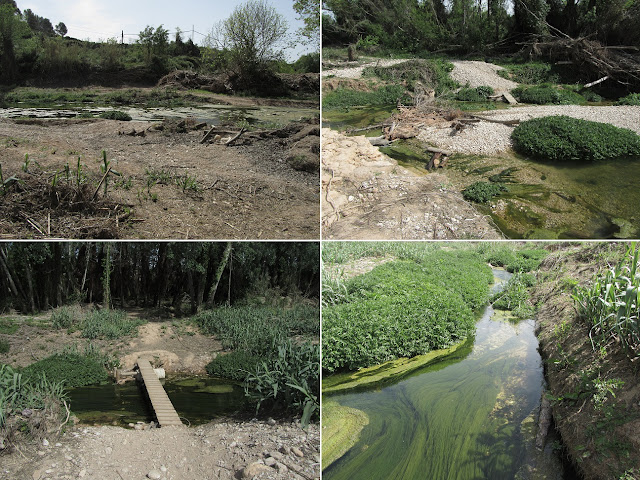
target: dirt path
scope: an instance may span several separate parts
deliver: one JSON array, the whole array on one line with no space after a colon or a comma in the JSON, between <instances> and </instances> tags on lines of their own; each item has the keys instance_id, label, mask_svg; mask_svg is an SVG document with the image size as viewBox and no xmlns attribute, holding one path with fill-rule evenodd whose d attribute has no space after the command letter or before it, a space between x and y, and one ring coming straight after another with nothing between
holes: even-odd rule
<instances>
[{"instance_id":1,"label":"dirt path","mask_svg":"<svg viewBox=\"0 0 640 480\"><path fill-rule=\"evenodd\" d=\"M318 128L314 125L304 131L310 133L299 138L296 134L266 137L232 147L216 144L202 145L202 132L175 133L148 130L149 122L85 121L44 121L28 124L0 120L0 160L5 178L16 174L23 182L31 180L40 172L42 179L39 188L30 188L30 182L18 194L6 195L0 200L0 231L6 238L61 237L83 238L260 239L317 239L319 235L319 171L319 143ZM107 152L111 167L123 175L111 179L108 200L122 207L108 211L109 205L92 209L87 205L88 213L59 208L49 200L48 189L55 171L62 171L67 163L74 172L79 157L92 186L89 198L101 176L100 166L102 150ZM29 154L31 174L22 174L25 154ZM145 132L144 136L120 135L133 130ZM291 161L295 166L312 172L293 169ZM315 171L309 166L315 158Z\"/></svg>"},{"instance_id":2,"label":"dirt path","mask_svg":"<svg viewBox=\"0 0 640 480\"><path fill-rule=\"evenodd\" d=\"M136 480L153 479L176 480L251 479L295 480L320 478L318 425L311 425L306 433L294 423L221 420L197 428L177 427L154 428L146 430L131 430L114 427L73 427L60 438L53 438L37 445L23 446L24 450L1 456L0 477L13 480L69 480L73 479L110 480Z\"/></svg>"},{"instance_id":3,"label":"dirt path","mask_svg":"<svg viewBox=\"0 0 640 480\"><path fill-rule=\"evenodd\" d=\"M384 155L363 136L350 137L328 129L323 129L323 154L322 158L323 178L322 206L323 239L440 239L473 238L482 239L501 238L486 218L476 212L474 208L464 201L460 193L450 188L445 176L435 173L419 176L399 166L396 161Z\"/></svg>"}]
</instances>

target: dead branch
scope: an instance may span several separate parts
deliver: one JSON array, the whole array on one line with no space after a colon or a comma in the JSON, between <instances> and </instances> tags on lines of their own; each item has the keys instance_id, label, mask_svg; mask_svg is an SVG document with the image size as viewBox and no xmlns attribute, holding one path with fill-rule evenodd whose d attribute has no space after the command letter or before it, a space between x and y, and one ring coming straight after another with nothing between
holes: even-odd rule
<instances>
[{"instance_id":1,"label":"dead branch","mask_svg":"<svg viewBox=\"0 0 640 480\"><path fill-rule=\"evenodd\" d=\"M98 185L92 197L91 201L94 201L97 196L98 193L101 186L111 171L112 170L111 167L109 167L103 176Z\"/></svg>"},{"instance_id":2,"label":"dead branch","mask_svg":"<svg viewBox=\"0 0 640 480\"><path fill-rule=\"evenodd\" d=\"M204 136L200 143L203 144L206 142L214 131L215 130L215 126L213 126Z\"/></svg>"},{"instance_id":3,"label":"dead branch","mask_svg":"<svg viewBox=\"0 0 640 480\"><path fill-rule=\"evenodd\" d=\"M246 130L245 126L244 128L243 126L240 131L233 137L225 143L225 146L231 146L233 142L235 142Z\"/></svg>"}]
</instances>

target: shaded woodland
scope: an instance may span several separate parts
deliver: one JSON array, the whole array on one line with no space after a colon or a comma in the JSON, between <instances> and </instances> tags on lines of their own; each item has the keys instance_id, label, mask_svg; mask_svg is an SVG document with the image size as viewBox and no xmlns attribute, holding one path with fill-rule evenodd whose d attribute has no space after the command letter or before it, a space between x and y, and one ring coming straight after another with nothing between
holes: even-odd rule
<instances>
[{"instance_id":1,"label":"shaded woodland","mask_svg":"<svg viewBox=\"0 0 640 480\"><path fill-rule=\"evenodd\" d=\"M23 313L32 313L76 302L100 304L104 307L129 307L133 306L168 309L177 315L194 313L203 308L218 305L232 305L248 298L257 298L262 303L275 296L301 296L318 299L320 287L318 243L279 243L183 242L178 243L156 242L54 242L44 243L0 243L0 312L14 309Z\"/></svg>"}]
</instances>

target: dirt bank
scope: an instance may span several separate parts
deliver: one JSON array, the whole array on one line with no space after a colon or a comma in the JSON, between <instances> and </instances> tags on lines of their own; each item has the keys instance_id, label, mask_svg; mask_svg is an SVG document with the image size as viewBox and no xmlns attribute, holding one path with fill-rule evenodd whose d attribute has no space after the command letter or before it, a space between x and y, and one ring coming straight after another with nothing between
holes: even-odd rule
<instances>
[{"instance_id":1,"label":"dirt bank","mask_svg":"<svg viewBox=\"0 0 640 480\"><path fill-rule=\"evenodd\" d=\"M363 136L350 137L328 129L323 129L323 152L322 156L323 182L322 187L323 239L411 239L500 238L487 219L476 212L474 208L462 199L461 194L450 187L445 176L435 173L424 176L419 176L398 165L396 161L384 155Z\"/></svg>"},{"instance_id":2,"label":"dirt bank","mask_svg":"<svg viewBox=\"0 0 640 480\"><path fill-rule=\"evenodd\" d=\"M181 480L246 479L256 478L277 480L298 479L314 479L320 477L319 432L317 425L311 425L305 432L295 423L249 421L245 422L223 419L196 428L178 427L153 428L146 430L131 430L114 427L72 427L59 438L51 438L42 443L21 446L21 450L1 457L0 477L15 480L52 480L75 479L116 480L170 479Z\"/></svg>"},{"instance_id":3,"label":"dirt bank","mask_svg":"<svg viewBox=\"0 0 640 480\"><path fill-rule=\"evenodd\" d=\"M319 236L318 168L312 169L311 164L319 165L319 138L317 125L281 129L261 136L241 138L232 147L221 144L201 144L202 131L193 130L182 133L151 128L151 122L123 122L107 120L67 121L61 120L22 122L0 120L0 161L5 180L14 174L21 182L0 199L0 230L5 238L155 238L313 239ZM56 196L52 184L62 185L62 173L54 180L56 170L63 173L66 163L75 175L79 156L87 180L86 195L90 199L101 176L102 150L121 177L111 177L107 202L100 205L87 200L66 202L67 194ZM27 153L30 161L27 172L22 171ZM96 198L104 198L101 189ZM140 135L129 135L133 130Z\"/></svg>"},{"instance_id":4,"label":"dirt bank","mask_svg":"<svg viewBox=\"0 0 640 480\"><path fill-rule=\"evenodd\" d=\"M618 262L625 250L626 245L611 243L597 244L563 245L543 261L538 277L540 281L533 294L532 300L538 307L537 319L541 353L544 363L554 420L576 468L588 479L601 479L636 478L640 471L640 380L636 362L626 356L619 345L611 344L595 352L589 337L589 326L577 318L571 294L574 285L589 285L596 272ZM618 387L598 388L594 385L621 381Z\"/></svg>"}]
</instances>

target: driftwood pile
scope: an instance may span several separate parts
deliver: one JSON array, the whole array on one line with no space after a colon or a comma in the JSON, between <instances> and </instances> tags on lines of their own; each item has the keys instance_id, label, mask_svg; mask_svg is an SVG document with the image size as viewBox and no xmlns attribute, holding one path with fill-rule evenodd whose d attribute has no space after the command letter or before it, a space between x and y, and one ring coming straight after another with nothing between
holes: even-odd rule
<instances>
[{"instance_id":1,"label":"driftwood pile","mask_svg":"<svg viewBox=\"0 0 640 480\"><path fill-rule=\"evenodd\" d=\"M452 136L457 135L470 125L478 123L482 121L510 126L514 126L520 123L520 119L508 120L499 120L456 110L423 105L419 107L413 107L399 106L399 111L384 123L358 129L349 130L348 133L355 133L375 129L382 129L382 136L369 138L370 143L375 146L390 146L396 139L409 139L417 136L421 128L427 126L446 123L450 124ZM426 165L427 170L445 167L451 152L433 147L427 147L424 152L432 154Z\"/></svg>"},{"instance_id":2,"label":"driftwood pile","mask_svg":"<svg viewBox=\"0 0 640 480\"><path fill-rule=\"evenodd\" d=\"M640 48L631 46L604 46L597 41L584 38L557 37L533 42L528 46L531 56L542 57L561 64L571 64L581 71L589 74L589 76L597 80L586 85L591 86L606 80L612 80L629 88L640 88Z\"/></svg>"}]
</instances>

